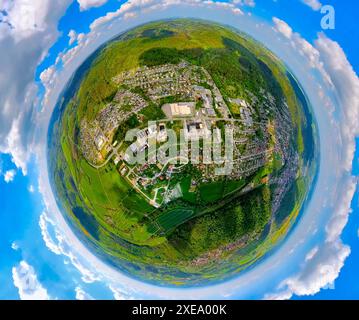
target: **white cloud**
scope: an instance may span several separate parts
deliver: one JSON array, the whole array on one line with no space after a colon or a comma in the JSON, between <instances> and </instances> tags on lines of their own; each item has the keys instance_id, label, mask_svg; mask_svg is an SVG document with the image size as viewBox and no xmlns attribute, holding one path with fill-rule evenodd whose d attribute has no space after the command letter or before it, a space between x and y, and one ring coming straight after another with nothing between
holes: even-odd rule
<instances>
[{"instance_id":1,"label":"white cloud","mask_svg":"<svg viewBox=\"0 0 359 320\"><path fill-rule=\"evenodd\" d=\"M348 60L343 50L338 43L328 38L323 34L319 34L314 47L296 33L281 32L281 28L276 27L278 31L282 33L290 40L293 47L303 51L303 56L307 57L309 65L319 71L328 86L328 90L332 92L339 103L337 112L339 113L338 125L340 129L340 143L337 150L343 150L343 154L339 156L339 167L334 169L341 175L340 188L335 191L338 201L332 204L327 203L331 210L331 217L325 227L326 234L324 243L317 246L308 253L300 271L295 275L283 281L278 288L278 292L264 296L268 299L275 299L290 298L293 294L300 295L312 295L318 293L320 289L333 284L350 253L350 248L342 243L341 235L351 212L351 204L357 185L357 178L350 177L355 148L355 138L359 133L359 80ZM283 20L280 24L286 24Z\"/></svg>"},{"instance_id":2,"label":"white cloud","mask_svg":"<svg viewBox=\"0 0 359 320\"><path fill-rule=\"evenodd\" d=\"M13 181L16 174L16 170L9 170L5 172L4 175L4 181L7 183L9 183Z\"/></svg>"},{"instance_id":3,"label":"white cloud","mask_svg":"<svg viewBox=\"0 0 359 320\"><path fill-rule=\"evenodd\" d=\"M231 2L236 5L244 6L255 7L256 5L255 1L253 0L232 0Z\"/></svg>"},{"instance_id":4,"label":"white cloud","mask_svg":"<svg viewBox=\"0 0 359 320\"><path fill-rule=\"evenodd\" d=\"M264 300L287 300L291 299L292 295L294 294L288 290L284 291L280 291L277 293L273 293L267 294L264 296Z\"/></svg>"},{"instance_id":5,"label":"white cloud","mask_svg":"<svg viewBox=\"0 0 359 320\"><path fill-rule=\"evenodd\" d=\"M53 87L55 83L56 77L56 68L55 66L51 66L44 70L40 75L40 79L42 83L45 88L45 94L43 99L42 104L45 105L47 104L50 91Z\"/></svg>"},{"instance_id":6,"label":"white cloud","mask_svg":"<svg viewBox=\"0 0 359 320\"><path fill-rule=\"evenodd\" d=\"M305 261L309 261L313 259L316 255L319 249L319 248L320 247L316 246L306 255L305 260Z\"/></svg>"},{"instance_id":7,"label":"white cloud","mask_svg":"<svg viewBox=\"0 0 359 320\"><path fill-rule=\"evenodd\" d=\"M340 240L335 242L328 242L319 247L317 251L310 260L307 261L300 273L283 281L278 288L282 290L277 294L268 295L272 298L284 297L289 298L294 294L299 296L306 295L313 295L319 292L321 289L333 284L339 275L341 269L344 265L344 262L350 253L350 248L342 244Z\"/></svg>"},{"instance_id":8,"label":"white cloud","mask_svg":"<svg viewBox=\"0 0 359 320\"><path fill-rule=\"evenodd\" d=\"M112 291L114 299L117 300L130 300L134 298L127 294L129 293L123 290L123 289L116 286L112 284L110 284L109 287L110 290Z\"/></svg>"},{"instance_id":9,"label":"white cloud","mask_svg":"<svg viewBox=\"0 0 359 320\"><path fill-rule=\"evenodd\" d=\"M224 2L212 0L205 1L195 0L129 0L121 5L119 9L113 12L109 12L104 16L97 19L90 25L90 29L94 30L115 19L120 19L131 16L136 16L141 13L147 13L153 11L163 10L176 5L195 7L202 8L219 8L231 11L232 13L237 14L244 15L243 11L237 5L243 6L244 5L251 6L255 6L255 2L251 0L244 0L228 2Z\"/></svg>"},{"instance_id":10,"label":"white cloud","mask_svg":"<svg viewBox=\"0 0 359 320\"><path fill-rule=\"evenodd\" d=\"M28 191L31 193L34 193L35 191L35 189L33 185L31 185L28 187Z\"/></svg>"},{"instance_id":11,"label":"white cloud","mask_svg":"<svg viewBox=\"0 0 359 320\"><path fill-rule=\"evenodd\" d=\"M66 257L76 269L80 272L82 280L86 283L91 283L100 280L100 276L91 271L87 268L84 265L76 255L72 252L71 248L71 244L68 243L58 229L54 228L55 226L54 222L49 218L47 213L43 212L40 217L39 224L44 242L48 249L57 255L62 255ZM49 228L52 228L54 232L54 237L50 232Z\"/></svg>"},{"instance_id":12,"label":"white cloud","mask_svg":"<svg viewBox=\"0 0 359 320\"><path fill-rule=\"evenodd\" d=\"M332 81L329 75L324 67L320 57L320 53L317 48L316 48L301 36L299 33L293 32L292 28L284 21L276 17L273 17L274 26L274 30L282 34L285 38L289 40L292 47L308 60L310 67L318 71L321 75L325 82L332 86Z\"/></svg>"},{"instance_id":13,"label":"white cloud","mask_svg":"<svg viewBox=\"0 0 359 320\"><path fill-rule=\"evenodd\" d=\"M17 40L20 40L21 38L28 37L35 33L39 32L43 32L47 25L46 19L47 11L47 6L46 1L32 0L19 0L15 1L5 2L2 9L7 13L2 16L3 23L10 27L6 30L9 34L10 32L16 35Z\"/></svg>"},{"instance_id":14,"label":"white cloud","mask_svg":"<svg viewBox=\"0 0 359 320\"><path fill-rule=\"evenodd\" d=\"M70 30L68 34L69 40L69 45L72 45L77 39L77 34L74 30Z\"/></svg>"},{"instance_id":15,"label":"white cloud","mask_svg":"<svg viewBox=\"0 0 359 320\"><path fill-rule=\"evenodd\" d=\"M44 211L40 216L39 223L40 228L43 240L44 240L45 244L49 250L57 255L61 255L62 251L59 247L54 241L48 229L49 224L53 226L54 224L52 221Z\"/></svg>"},{"instance_id":16,"label":"white cloud","mask_svg":"<svg viewBox=\"0 0 359 320\"><path fill-rule=\"evenodd\" d=\"M357 128L354 123L357 118L355 108L359 104L355 104L357 93L357 78L339 45L322 35L320 37L314 46L304 39L282 20L274 18L275 30L284 36L295 51L308 61L308 65L314 70L318 71L325 81L326 85L337 94L341 104L340 108L344 113L343 128L346 138L342 141L346 151L350 149ZM300 271L282 282L276 293L265 297L270 298L288 298L295 294L312 294L334 281L350 252L349 248L342 243L339 238L343 227L347 220L352 194L352 181L349 177L346 187L341 190L338 199L345 199L333 209L333 218L327 225L327 240L324 244L318 245L307 254ZM122 19L127 14L135 15L145 8L149 10L160 9L169 5L170 1L137 0L126 3L117 11L95 21L92 25L92 30L115 18ZM48 219L44 219L42 230L45 243L55 254L65 254L80 271L83 267L69 248L68 244L59 232L55 232L55 237L51 237L47 229L51 224ZM84 45L79 45L62 55L64 62L71 61L78 54L80 49L84 49ZM338 80L337 74L348 87L335 92ZM124 298L125 294L122 289L113 289L115 298ZM352 155L352 150L345 159L346 169L350 171L350 159ZM336 225L334 220L338 213L340 223ZM90 35L85 35L83 43L89 40ZM326 92L324 89L317 94L322 94L324 98ZM193 1L184 1L189 4L198 5ZM85 268L85 274L89 272L93 276L95 275ZM227 7L234 11L233 4ZM348 122L350 116L353 121ZM349 123L348 129L344 127ZM348 95L347 100L342 100ZM329 53L332 49L334 54ZM174 0L173 3L180 3ZM350 95L354 92L354 97Z\"/></svg>"},{"instance_id":17,"label":"white cloud","mask_svg":"<svg viewBox=\"0 0 359 320\"><path fill-rule=\"evenodd\" d=\"M355 144L354 137L359 134L359 79L353 68L347 58L345 53L338 43L326 37L324 33L321 33L315 43L318 50L324 66L335 88L335 93L340 103L340 112L342 112L341 126L343 143L346 147L346 151L344 155L344 167L347 171L351 171L353 158L354 158Z\"/></svg>"},{"instance_id":18,"label":"white cloud","mask_svg":"<svg viewBox=\"0 0 359 320\"><path fill-rule=\"evenodd\" d=\"M320 1L318 0L302 0L303 3L310 7L315 11L317 11L321 9L322 5Z\"/></svg>"},{"instance_id":19,"label":"white cloud","mask_svg":"<svg viewBox=\"0 0 359 320\"><path fill-rule=\"evenodd\" d=\"M80 10L83 11L83 10L87 10L94 7L99 7L105 4L108 0L77 0L80 6Z\"/></svg>"},{"instance_id":20,"label":"white cloud","mask_svg":"<svg viewBox=\"0 0 359 320\"><path fill-rule=\"evenodd\" d=\"M119 9L114 12L108 12L106 15L96 19L90 25L91 32L87 34L82 33L78 34L74 31L72 29L68 35L70 39L70 45L77 41L77 45L59 54L56 64L43 71L40 78L45 88L45 96L43 100L43 105L47 104L49 100L49 97L58 80L56 69L58 64L62 62L64 68L78 57L80 52L84 52L96 39L101 34L96 30L103 26L107 25L111 21L116 19L125 21L129 19L134 19L141 13L147 13L165 9L177 5L186 5L192 7L215 8L220 8L231 12L236 15L244 15L243 11L237 7L238 5L245 6L254 6L256 2L249 0L239 1L238 4L215 1L183 0L130 0L120 5Z\"/></svg>"},{"instance_id":21,"label":"white cloud","mask_svg":"<svg viewBox=\"0 0 359 320\"><path fill-rule=\"evenodd\" d=\"M254 0L244 0L244 5L246 5L251 7L255 7L256 4Z\"/></svg>"},{"instance_id":22,"label":"white cloud","mask_svg":"<svg viewBox=\"0 0 359 320\"><path fill-rule=\"evenodd\" d=\"M14 251L18 251L20 248L19 244L15 242L13 242L11 246L11 247Z\"/></svg>"},{"instance_id":23,"label":"white cloud","mask_svg":"<svg viewBox=\"0 0 359 320\"><path fill-rule=\"evenodd\" d=\"M6 14L2 16L0 24L0 129L0 152L10 154L14 163L26 173L27 163L33 150L35 132L37 128L35 117L36 113L35 108L37 91L37 87L34 82L34 77L37 66L43 59L58 36L57 24L71 0L58 1L46 0L18 0L4 2L2 9Z\"/></svg>"},{"instance_id":24,"label":"white cloud","mask_svg":"<svg viewBox=\"0 0 359 320\"><path fill-rule=\"evenodd\" d=\"M336 204L333 209L333 215L328 223L325 228L327 234L326 241L329 242L336 242L340 237L343 231L346 224L347 224L349 215L352 211L351 208L351 204L357 185L357 179L353 178L354 177L345 178L345 182L343 183L342 190L338 191L342 194L341 201Z\"/></svg>"},{"instance_id":25,"label":"white cloud","mask_svg":"<svg viewBox=\"0 0 359 320\"><path fill-rule=\"evenodd\" d=\"M86 292L80 287L76 287L75 289L76 295L76 300L94 300L94 299L91 295Z\"/></svg>"},{"instance_id":26,"label":"white cloud","mask_svg":"<svg viewBox=\"0 0 359 320\"><path fill-rule=\"evenodd\" d=\"M280 19L276 17L274 17L273 20L275 24L275 30L276 30L282 34L287 38L289 39L292 37L293 31L292 29L287 23Z\"/></svg>"},{"instance_id":27,"label":"white cloud","mask_svg":"<svg viewBox=\"0 0 359 320\"><path fill-rule=\"evenodd\" d=\"M34 268L25 261L21 261L19 265L12 268L12 272L14 284L18 289L18 292L21 300L48 300L49 298L47 291L41 284L38 280Z\"/></svg>"}]
</instances>

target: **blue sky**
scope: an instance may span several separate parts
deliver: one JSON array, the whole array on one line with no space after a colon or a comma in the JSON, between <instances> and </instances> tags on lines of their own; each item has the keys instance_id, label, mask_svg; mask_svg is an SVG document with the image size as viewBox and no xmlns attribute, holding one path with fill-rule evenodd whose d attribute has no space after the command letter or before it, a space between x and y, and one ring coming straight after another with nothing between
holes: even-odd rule
<instances>
[{"instance_id":1,"label":"blue sky","mask_svg":"<svg viewBox=\"0 0 359 320\"><path fill-rule=\"evenodd\" d=\"M351 245L351 249L352 251L341 271L340 277L335 281L334 286L330 286L328 289L324 289L316 295L307 297L294 297L297 299L359 299L359 277L357 271L359 267L359 200L358 191L357 191L352 203L353 212L345 229L342 237L344 242ZM357 147L353 169L356 175L359 173L359 150ZM358 147L359 140L357 140L357 145Z\"/></svg>"},{"instance_id":2,"label":"blue sky","mask_svg":"<svg viewBox=\"0 0 359 320\"><path fill-rule=\"evenodd\" d=\"M99 262L93 260L78 243L75 247L80 249L73 252L67 239L66 227L56 220L51 203L51 192L44 181L46 177L46 166L40 150L43 146L48 116L51 112L56 96L76 66L95 48L100 44L100 40L93 38L93 47L80 47L69 64L58 63L46 81L43 72L54 65L59 54L67 54L69 49L79 47L76 41L69 46L69 30L91 37L90 23L110 11L116 11L124 1L110 0L101 6L80 11L78 2L68 0L58 4L40 0L32 2L37 16L47 16L42 22L45 27L41 30L32 30L32 26L18 27L20 31L16 33L16 8L3 8L13 13L14 31L7 30L3 21L10 19L0 15L0 51L8 50L11 64L22 64L22 57L15 54L10 55L10 51L24 52L24 60L32 62L24 64L23 68L28 68L28 80L25 72L23 78L14 80L14 89L0 83L0 127L4 130L0 134L1 141L5 141L0 147L0 196L1 202L0 249L2 257L0 261L0 299L39 298L62 299L89 298L108 299L133 297L137 298L162 297L168 292L155 289L127 280L121 286L109 280L112 271L105 268L103 273L94 271L93 265ZM351 251L342 268L333 263L334 284L327 285L316 276L303 277L299 272L314 272L316 266L298 266L310 249L327 250L325 244L326 230L321 230L294 254L292 261L280 262L288 273L284 276L278 271L268 272L268 278L261 280L261 286L253 287L246 282L247 278L239 279L240 291L234 283L222 285L230 298L261 298L274 293L298 299L359 299L359 293L359 250L358 237L359 221L358 196L357 191L352 201L353 211L338 243L338 252L344 252L345 245L349 245ZM286 44L287 39L278 30L274 32L273 16L291 27L300 36L289 39L299 44L302 38L313 44L318 40L318 32L323 32L320 27L321 13L312 9L300 0L255 0L255 6L238 5L246 17L237 23L244 31L253 32L255 36L273 48L293 69L307 62L306 56L291 57L293 48ZM359 31L355 24L359 5L348 0L323 0L321 4L332 4L336 11L336 30L325 30L324 45L334 44L329 39L339 44L357 74L359 69L359 45L352 39L359 39ZM144 20L164 16L172 16L185 12L192 16L204 15L207 9L183 8L179 10L169 7L160 12L145 14L139 13L138 18L126 21L112 21L113 25L109 31L99 28L103 39ZM336 135L330 131L330 116L320 104L324 104L308 81L305 86L318 113L319 122L323 124L323 138ZM301 223L330 220L334 210L319 210L314 220L314 211L306 214ZM229 23L235 23L237 19L233 14L221 9L214 14L208 8L208 19L222 18ZM324 148L336 164L336 151L339 155L344 147L334 144ZM359 143L357 139L352 175L359 175ZM344 89L340 88L332 94L338 98L337 113L346 105L345 97L340 96ZM304 232L299 225L294 234L283 247L293 245ZM202 291L193 292L193 297L217 297L209 287ZM325 56L324 46L313 45L320 53L325 66L330 66L330 56ZM339 126L346 127L350 120L344 115L338 118L338 134L346 134ZM334 71L326 70L325 74L331 75L335 86L342 81L355 81L352 76L341 78L339 82L335 82ZM349 173L343 173L343 179L327 177L328 181L338 181L337 186L342 186ZM42 47L31 47L26 39L40 42ZM309 288L329 287L313 295ZM20 88L28 94L10 95ZM260 22L265 23L258 32L254 26ZM43 107L43 112L38 118L33 114ZM182 295L177 291L169 291L174 297ZM46 91L50 97L41 105ZM315 81L325 84L324 79L318 79L316 74ZM331 97L332 91L324 91L325 96ZM11 104L13 112L8 112L7 104ZM45 42L44 31L51 41ZM272 258L280 261L281 253ZM285 289L279 287L282 282L286 282ZM318 192L317 197L326 197L323 193ZM37 124L33 124L33 118L40 120ZM342 141L350 141L346 135ZM35 86L39 86L39 91L34 90ZM41 20L37 25L41 29ZM303 71L303 80L307 74ZM155 296L149 293L153 289ZM264 262L262 268L267 269ZM57 14L51 14L56 9ZM18 41L5 42L14 39ZM6 61L6 54L2 61Z\"/></svg>"}]
</instances>

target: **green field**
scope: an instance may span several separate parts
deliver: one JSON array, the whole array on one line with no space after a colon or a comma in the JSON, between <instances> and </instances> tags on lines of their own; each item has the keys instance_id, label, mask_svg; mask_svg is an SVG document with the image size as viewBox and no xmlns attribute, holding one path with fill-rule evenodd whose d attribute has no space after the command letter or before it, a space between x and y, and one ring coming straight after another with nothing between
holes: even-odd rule
<instances>
[{"instance_id":1,"label":"green field","mask_svg":"<svg viewBox=\"0 0 359 320\"><path fill-rule=\"evenodd\" d=\"M206 203L210 203L215 202L223 198L224 188L224 183L221 181L217 182L215 182L207 184L200 186L199 190L201 199Z\"/></svg>"},{"instance_id":2,"label":"green field","mask_svg":"<svg viewBox=\"0 0 359 320\"><path fill-rule=\"evenodd\" d=\"M273 225L269 225L271 220L273 188L268 183L269 178L278 176L284 169L280 155L276 154L259 170L250 177L229 180L225 178L196 184L203 172L192 166L187 166L181 174L163 183L162 187L179 185L182 196L155 209L120 173L119 168L111 161L99 170L91 166L82 154L79 142L79 132L82 120L94 120L96 114L112 101L119 88L112 79L119 73L142 66L155 66L170 63L175 64L185 60L208 71L225 99L236 96L251 101L253 93L258 93L262 89L269 93L278 101L287 101L294 129L290 147L300 158L307 147L308 130L303 134L306 117L284 65L270 52L251 38L222 26L208 22L182 19L150 23L130 31L109 43L95 54L89 66L83 74L75 76L72 87L79 87L66 98L60 115L55 120L52 128L49 155L54 189L65 215L90 244L107 259L122 270L142 279L177 283L181 273L183 282L201 283L233 275L259 260L286 234L297 217L310 185L313 173L312 162L308 162L309 170L305 170L303 162L298 165L297 177L285 198ZM141 126L148 121L161 119L165 117L159 105L149 101L149 105L138 114L121 123L113 139L122 141L128 129ZM216 260L226 259L220 268ZM204 260L206 264L196 264L197 259ZM147 189L146 194L153 195L154 191ZM233 116L240 117L237 109ZM158 198L164 200L164 192ZM235 111L235 106L230 106L231 110ZM137 92L146 99L142 92ZM310 176L303 176L305 171ZM259 104L262 98L258 96Z\"/></svg>"},{"instance_id":3,"label":"green field","mask_svg":"<svg viewBox=\"0 0 359 320\"><path fill-rule=\"evenodd\" d=\"M174 209L170 211L168 211L160 215L156 220L156 226L158 226L162 229L160 230L165 233L172 230L178 226L189 220L194 214L194 210L190 209L186 209L181 208L177 209Z\"/></svg>"}]
</instances>

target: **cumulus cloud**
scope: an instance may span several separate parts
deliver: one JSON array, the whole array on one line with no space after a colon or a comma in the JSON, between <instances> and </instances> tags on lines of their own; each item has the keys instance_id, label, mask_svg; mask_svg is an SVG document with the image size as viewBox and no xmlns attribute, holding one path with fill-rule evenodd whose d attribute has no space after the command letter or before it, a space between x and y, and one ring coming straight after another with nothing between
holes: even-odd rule
<instances>
[{"instance_id":1,"label":"cumulus cloud","mask_svg":"<svg viewBox=\"0 0 359 320\"><path fill-rule=\"evenodd\" d=\"M358 117L357 111L358 85L358 80L343 51L337 43L329 39L323 34L319 35L318 40L313 45L296 33L286 22L277 18L273 18L274 30L285 38L293 49L308 61L308 66L319 73L324 80L325 85L337 96L340 103L340 108L339 112L343 111L342 133L342 141L345 152L343 156L345 169L350 172L354 148L353 144L354 136L358 131L355 121ZM323 244L319 244L308 252L298 273L282 281L276 292L265 297L269 299L288 299L294 294L314 294L321 288L333 283L338 276L346 258L350 252L350 248L341 242L340 235L350 212L350 203L356 181L347 174L347 179L343 188L338 191L338 199L342 200L332 208L332 217L326 227L326 240ZM228 9L233 13L237 10L242 11L232 3L221 4L208 1L206 3L193 0L178 1L172 0L155 1L151 0L133 0L122 5L116 12L112 12L101 18L95 20L91 26L92 32L115 19L124 19L128 17L133 17L142 12L162 9L174 4L196 6L208 5L217 6ZM55 237L50 234L49 230L54 224L48 217L45 212L40 220L40 224L47 247L56 254L64 254L84 275L88 282L99 280L98 276L86 269L79 261L71 251L69 245L61 233L55 230ZM91 33L88 35L84 35L78 45L63 53L60 58L65 65L71 62L86 45L90 40ZM43 82L51 86L56 74L49 71L42 76ZM126 296L122 289L111 286L115 298L122 299ZM325 89L318 92L325 102Z\"/></svg>"},{"instance_id":2,"label":"cumulus cloud","mask_svg":"<svg viewBox=\"0 0 359 320\"><path fill-rule=\"evenodd\" d=\"M57 255L61 255L62 251L53 239L50 233L48 226L51 225L53 226L54 224L50 218L48 216L46 212L43 212L40 216L39 222L39 226L41 231L42 237L45 243L45 244L49 250Z\"/></svg>"},{"instance_id":3,"label":"cumulus cloud","mask_svg":"<svg viewBox=\"0 0 359 320\"><path fill-rule=\"evenodd\" d=\"M14 284L18 289L18 292L21 300L48 300L49 296L46 289L42 286L40 282L38 281L36 273L33 267L29 265L26 261L21 261L19 265L12 268L12 272Z\"/></svg>"},{"instance_id":4,"label":"cumulus cloud","mask_svg":"<svg viewBox=\"0 0 359 320\"><path fill-rule=\"evenodd\" d=\"M305 261L309 261L313 259L317 253L319 249L319 248L320 247L316 246L306 255L305 260Z\"/></svg>"},{"instance_id":5,"label":"cumulus cloud","mask_svg":"<svg viewBox=\"0 0 359 320\"><path fill-rule=\"evenodd\" d=\"M284 21L276 17L274 17L273 20L275 24L275 30L276 30L282 34L287 38L289 39L292 37L293 31L291 27Z\"/></svg>"},{"instance_id":6,"label":"cumulus cloud","mask_svg":"<svg viewBox=\"0 0 359 320\"><path fill-rule=\"evenodd\" d=\"M74 30L70 30L68 34L69 40L69 45L72 45L77 39L77 34Z\"/></svg>"},{"instance_id":7,"label":"cumulus cloud","mask_svg":"<svg viewBox=\"0 0 359 320\"><path fill-rule=\"evenodd\" d=\"M342 243L341 241L336 241L334 242L327 242L320 246L318 249L309 260L307 260L300 273L283 281L279 287L280 291L278 293L270 294L265 297L267 299L287 299L291 298L293 294L300 296L303 295L313 295L319 292L323 288L327 287L332 284L338 276L346 258L350 255L350 248Z\"/></svg>"},{"instance_id":8,"label":"cumulus cloud","mask_svg":"<svg viewBox=\"0 0 359 320\"><path fill-rule=\"evenodd\" d=\"M333 211L334 214L328 223L325 228L327 235L326 242L334 242L338 240L343 232L344 228L348 221L349 214L352 212L351 208L351 204L357 185L357 179L353 177L348 177L343 184L341 192L342 194L341 201L335 204Z\"/></svg>"},{"instance_id":9,"label":"cumulus cloud","mask_svg":"<svg viewBox=\"0 0 359 320\"><path fill-rule=\"evenodd\" d=\"M55 64L42 72L40 78L42 83L45 88L45 95L42 102L44 106L49 102L49 98L59 78L56 76L58 75L57 68L61 62L64 69L77 58L81 52L87 51L91 44L95 42L100 35L99 29L103 26L107 26L114 19L126 21L126 20L136 18L141 13L148 13L166 9L172 6L184 6L186 5L192 8L196 7L211 8L220 8L231 12L236 15L244 15L243 11L237 6L254 6L255 2L251 0L235 1L231 2L188 0L130 0L120 5L119 9L113 12L109 12L105 15L96 19L91 23L90 28L91 32L87 34L82 33L78 34L72 29L69 33L69 43L74 44L77 40L77 45L59 54Z\"/></svg>"},{"instance_id":10,"label":"cumulus cloud","mask_svg":"<svg viewBox=\"0 0 359 320\"><path fill-rule=\"evenodd\" d=\"M320 1L318 0L302 0L302 2L311 8L315 11L319 11L321 9L322 5Z\"/></svg>"},{"instance_id":11,"label":"cumulus cloud","mask_svg":"<svg viewBox=\"0 0 359 320\"><path fill-rule=\"evenodd\" d=\"M91 295L86 292L80 287L76 287L75 289L76 295L76 300L94 300L94 299Z\"/></svg>"},{"instance_id":12,"label":"cumulus cloud","mask_svg":"<svg viewBox=\"0 0 359 320\"><path fill-rule=\"evenodd\" d=\"M17 242L13 242L11 245L11 247L14 251L18 251L20 248L19 244Z\"/></svg>"},{"instance_id":13,"label":"cumulus cloud","mask_svg":"<svg viewBox=\"0 0 359 320\"><path fill-rule=\"evenodd\" d=\"M125 291L121 288L115 285L111 284L110 283L109 288L112 291L114 299L117 300L132 300L133 298Z\"/></svg>"},{"instance_id":14,"label":"cumulus cloud","mask_svg":"<svg viewBox=\"0 0 359 320\"><path fill-rule=\"evenodd\" d=\"M338 43L328 38L324 33L320 33L318 39L314 42L319 52L321 59L329 77L334 85L334 90L340 104L340 112L342 112L342 119L341 127L343 143L346 147L344 158L344 167L348 172L351 171L355 148L355 142L354 137L359 134L359 79L353 68L348 60L344 51Z\"/></svg>"},{"instance_id":15,"label":"cumulus cloud","mask_svg":"<svg viewBox=\"0 0 359 320\"><path fill-rule=\"evenodd\" d=\"M44 242L48 249L57 255L62 255L67 258L74 267L78 270L81 275L82 280L86 283L92 283L100 280L100 276L91 271L87 268L84 265L75 254L71 251L71 245L66 240L64 236L55 226L54 222L51 220L46 212L43 212L40 217L39 224ZM51 234L50 229L52 228L54 235Z\"/></svg>"},{"instance_id":16,"label":"cumulus cloud","mask_svg":"<svg viewBox=\"0 0 359 320\"><path fill-rule=\"evenodd\" d=\"M40 75L40 79L42 83L45 88L45 94L43 99L42 104L45 105L47 104L50 91L53 87L55 83L56 75L56 66L52 66L42 71L42 72Z\"/></svg>"},{"instance_id":17,"label":"cumulus cloud","mask_svg":"<svg viewBox=\"0 0 359 320\"><path fill-rule=\"evenodd\" d=\"M136 16L142 12L147 13L151 11L163 10L176 5L186 5L192 7L197 7L220 8L228 10L235 14L244 15L243 11L238 7L240 5L255 6L255 2L251 0L244 0L228 2L224 2L212 0L210 1L188 0L129 0L121 5L119 9L113 12L109 12L104 16L97 19L90 25L90 29L94 30L115 19L127 19L125 18Z\"/></svg>"},{"instance_id":18,"label":"cumulus cloud","mask_svg":"<svg viewBox=\"0 0 359 320\"><path fill-rule=\"evenodd\" d=\"M299 33L293 32L293 29L284 21L276 17L273 17L274 26L274 30L279 33L283 35L285 38L289 40L292 47L308 60L310 67L318 71L326 83L332 86L332 81L329 75L323 65L323 61L321 61L320 53L316 47L315 47L301 36Z\"/></svg>"},{"instance_id":19,"label":"cumulus cloud","mask_svg":"<svg viewBox=\"0 0 359 320\"><path fill-rule=\"evenodd\" d=\"M357 185L357 179L351 176L355 147L355 138L359 133L359 80L342 49L339 44L320 33L315 43L315 47L292 31L288 32L289 26L283 21L273 20L277 31L282 33L286 38L290 39L292 46L299 50L303 50L303 55L307 57L309 63L313 68L317 68L328 85L328 90L332 92L339 104L337 112L339 116L338 123L340 134L340 143L339 150L343 150L339 158L339 168L334 168L341 176L339 183L340 188L336 190L336 197L340 200L333 204L329 203L326 204L331 211L331 217L325 227L326 234L324 243L313 248L306 256L305 262L297 274L283 281L278 288L278 292L264 296L268 299L289 299L293 294L300 295L312 295L318 293L320 289L333 284L350 253L350 248L342 243L341 235L348 220L349 215L352 211L351 204Z\"/></svg>"},{"instance_id":20,"label":"cumulus cloud","mask_svg":"<svg viewBox=\"0 0 359 320\"><path fill-rule=\"evenodd\" d=\"M80 6L80 10L83 11L83 10L87 10L94 7L99 7L105 4L109 0L77 0Z\"/></svg>"},{"instance_id":21,"label":"cumulus cloud","mask_svg":"<svg viewBox=\"0 0 359 320\"><path fill-rule=\"evenodd\" d=\"M2 15L3 30L16 36L17 40L28 37L35 33L44 31L46 27L46 16L47 12L46 4L44 7L40 1L24 0L19 0L17 1L4 2L3 6L2 11L7 13ZM9 27L5 29L4 25Z\"/></svg>"},{"instance_id":22,"label":"cumulus cloud","mask_svg":"<svg viewBox=\"0 0 359 320\"><path fill-rule=\"evenodd\" d=\"M255 7L256 4L254 0L232 0L231 2L236 5L247 6L251 7Z\"/></svg>"},{"instance_id":23,"label":"cumulus cloud","mask_svg":"<svg viewBox=\"0 0 359 320\"><path fill-rule=\"evenodd\" d=\"M9 183L13 181L16 174L16 170L9 170L5 172L4 175L4 181L7 183Z\"/></svg>"},{"instance_id":24,"label":"cumulus cloud","mask_svg":"<svg viewBox=\"0 0 359 320\"><path fill-rule=\"evenodd\" d=\"M18 0L16 1L5 1L2 10L3 14L0 20L0 48L7 48L0 51L0 152L10 154L14 163L26 174L27 164L34 144L35 118L35 107L37 92L37 87L34 82L34 78L36 67L43 59L58 35L57 26L58 21L71 1L67 0L62 1L42 0Z\"/></svg>"}]
</instances>

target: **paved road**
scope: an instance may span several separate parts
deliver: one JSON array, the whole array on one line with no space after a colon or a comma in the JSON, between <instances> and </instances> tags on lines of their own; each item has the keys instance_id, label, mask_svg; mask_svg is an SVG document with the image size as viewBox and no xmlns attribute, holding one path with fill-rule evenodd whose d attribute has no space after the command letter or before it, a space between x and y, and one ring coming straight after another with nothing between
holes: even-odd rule
<instances>
[{"instance_id":1,"label":"paved road","mask_svg":"<svg viewBox=\"0 0 359 320\"><path fill-rule=\"evenodd\" d=\"M111 153L108 157L105 162L100 165L95 165L91 163L89 163L93 168L98 169L102 168L102 167L106 166L113 156L117 154L118 151L121 147L123 143L122 141L117 147L113 148L112 152Z\"/></svg>"}]
</instances>

